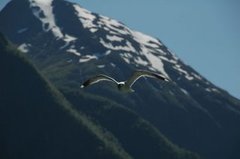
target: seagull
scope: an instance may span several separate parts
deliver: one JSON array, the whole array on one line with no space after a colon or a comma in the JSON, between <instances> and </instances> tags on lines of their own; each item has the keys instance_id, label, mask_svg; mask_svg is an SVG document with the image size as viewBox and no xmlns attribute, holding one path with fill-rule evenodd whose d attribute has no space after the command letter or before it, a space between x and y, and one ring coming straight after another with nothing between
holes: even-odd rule
<instances>
[{"instance_id":1,"label":"seagull","mask_svg":"<svg viewBox=\"0 0 240 159\"><path fill-rule=\"evenodd\" d=\"M149 77L159 79L164 81L168 81L168 79L162 75L155 73L147 71L139 70L133 73L128 80L119 82L117 81L113 78L103 74L100 74L86 80L81 86L81 88L84 88L93 84L97 83L101 81L108 81L112 82L116 84L119 91L126 92L133 92L135 91L131 88L134 83L141 77Z\"/></svg>"}]
</instances>

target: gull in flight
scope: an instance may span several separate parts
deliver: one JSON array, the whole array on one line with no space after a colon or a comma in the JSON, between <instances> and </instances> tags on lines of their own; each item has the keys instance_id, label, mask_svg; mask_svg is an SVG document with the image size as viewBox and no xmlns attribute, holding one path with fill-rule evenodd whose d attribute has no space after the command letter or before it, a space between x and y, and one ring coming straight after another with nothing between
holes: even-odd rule
<instances>
[{"instance_id":1,"label":"gull in flight","mask_svg":"<svg viewBox=\"0 0 240 159\"><path fill-rule=\"evenodd\" d=\"M141 77L149 77L159 79L164 81L168 81L168 79L162 75L155 73L147 71L138 70L133 73L128 80L120 82L117 81L113 78L103 74L100 74L86 80L81 86L81 88L84 88L90 85L97 83L101 81L108 81L112 82L116 84L118 89L119 90L123 92L133 92L135 91L131 88L134 83Z\"/></svg>"}]
</instances>

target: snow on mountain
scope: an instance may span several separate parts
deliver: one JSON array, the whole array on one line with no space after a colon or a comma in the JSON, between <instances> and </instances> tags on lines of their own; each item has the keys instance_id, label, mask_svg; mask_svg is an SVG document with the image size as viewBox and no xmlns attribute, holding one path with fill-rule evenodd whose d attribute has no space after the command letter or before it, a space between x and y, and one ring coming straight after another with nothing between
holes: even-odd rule
<instances>
[{"instance_id":1,"label":"snow on mountain","mask_svg":"<svg viewBox=\"0 0 240 159\"><path fill-rule=\"evenodd\" d=\"M61 50L76 57L80 63L89 62L104 57L109 56L114 53L119 55L127 64L135 65L136 68L144 68L161 73L171 80L171 77L165 65L170 65L182 76L186 79L191 81L194 80L202 80L205 79L195 72L189 72L179 58L163 45L158 39L129 28L125 25L118 21L92 12L79 6L81 5L69 3L73 12L73 17L68 17L72 19L78 19L78 22L74 22L75 28L80 30L82 26L86 35L88 33L91 41L89 44L83 42L85 41L84 37L73 32L66 31L64 26L59 25L55 9L53 6L55 0L29 0L29 7L36 19L42 23L42 31L48 33L52 34L56 41L62 41L62 45L58 46L60 51ZM30 40L26 46L26 42L19 44L19 49L24 52L28 52L32 49ZM31 31L31 26L25 26L21 28L18 28L16 32L19 34L25 34ZM91 44L97 45L96 50L88 50L88 48L95 48ZM97 51L97 49L102 51Z\"/></svg>"},{"instance_id":2,"label":"snow on mountain","mask_svg":"<svg viewBox=\"0 0 240 159\"><path fill-rule=\"evenodd\" d=\"M24 53L28 53L29 51L30 46L31 48L31 44L28 44L24 43L18 46L18 50L19 50Z\"/></svg>"},{"instance_id":3,"label":"snow on mountain","mask_svg":"<svg viewBox=\"0 0 240 159\"><path fill-rule=\"evenodd\" d=\"M101 15L97 17L91 12L87 10L80 7L79 5L75 4L74 7L80 20L83 25L83 27L89 29L90 32L94 33L100 30L105 30L110 33L106 35L104 40L101 36L99 39L100 44L104 47L109 50L122 51L121 56L125 61L125 62L133 64L133 63L129 61L134 61L135 65L139 66L148 66L152 70L157 71L163 74L167 77L170 78L166 72L164 68L164 64L160 58L153 54L157 52L161 55L166 55L166 53L159 47L163 45L157 39L136 31L134 31L117 21ZM140 52L136 49L130 41L124 38L126 35L130 37L135 41L140 44ZM145 56L144 59L137 55ZM80 59L81 62L86 61ZM94 59L96 58L91 58Z\"/></svg>"},{"instance_id":4,"label":"snow on mountain","mask_svg":"<svg viewBox=\"0 0 240 159\"><path fill-rule=\"evenodd\" d=\"M211 92L218 93L219 89L210 83L196 72L188 69L188 66L183 63L180 59L161 43L158 39L137 31L130 29L125 25L118 21L99 14L94 13L83 8L79 5L74 3L68 3L68 6L71 6L73 14L71 19L76 19L73 24L68 25L76 25L74 32L66 31L65 25L59 25L59 20L56 13L54 3L57 0L28 0L30 9L35 18L43 25L41 27L43 32L52 34L56 42L62 41L61 45L57 45L59 51L64 52L77 58L80 64L98 60L116 53L126 64L131 65L137 68L143 68L159 72L171 80L177 82L183 79L190 81L197 81L195 85L197 87L204 87L206 92ZM25 53L31 52L31 49L34 49L34 44L30 41L19 44L18 49ZM25 34L31 31L31 26L24 25L24 27L19 28L15 31L20 35ZM173 77L169 73L175 70L178 75ZM96 68L105 68L102 63L100 66L96 66ZM115 63L111 62L111 67L116 67ZM179 87L183 90L187 89L179 85ZM81 34L77 33L78 29L82 31ZM171 65L171 70L165 69ZM66 61L73 61L73 59L68 60Z\"/></svg>"},{"instance_id":5,"label":"snow on mountain","mask_svg":"<svg viewBox=\"0 0 240 159\"><path fill-rule=\"evenodd\" d=\"M73 37L67 34L65 34L61 31L60 27L57 26L55 17L53 11L53 5L52 7L53 0L29 0L30 4L30 8L31 8L33 13L42 23L42 27L45 32L51 31L56 38L58 39L56 40L60 39L64 40L66 43L65 45L61 47L61 49L69 45L70 42L75 40L78 38L74 37ZM79 55L79 53L75 53L78 51L74 51L74 52L78 57ZM20 30L20 32L27 31L25 30ZM71 50L70 52L72 52Z\"/></svg>"},{"instance_id":6,"label":"snow on mountain","mask_svg":"<svg viewBox=\"0 0 240 159\"><path fill-rule=\"evenodd\" d=\"M228 93L214 85L181 60L158 39L132 29L118 21L96 13L91 12L77 4L68 2L63 0L12 0L0 13L0 31L4 33L12 42L16 44L19 50L25 53L28 58L35 62L37 66L47 74L52 81L71 90L79 90L78 84L82 79L99 72L108 74L120 79L125 79L133 70L140 69L151 70L162 74L171 80L164 85L158 81L145 80L143 79L141 87L135 87L138 83L134 86L137 90L135 94L124 96L117 94L114 89L109 89L110 85L103 85L89 91L91 93L106 97L117 102L122 103L153 123L153 125L162 130L177 143L186 147L194 151L199 149L200 153L209 155L209 158L220 158L218 157L211 157L213 151L218 152L219 147L222 143L235 141L234 132L240 132L235 129L240 120L239 115L239 101L232 97ZM209 145L217 149L209 151L205 145ZM22 12L16 12L17 7ZM226 141L220 141L226 137ZM227 147L231 146L230 142Z\"/></svg>"},{"instance_id":7,"label":"snow on mountain","mask_svg":"<svg viewBox=\"0 0 240 159\"><path fill-rule=\"evenodd\" d=\"M47 31L51 30L56 37L56 38L60 38L64 37L64 36L60 29L56 24L55 22L55 18L53 13L52 0L44 0L46 1L40 0L29 0L30 2L30 6L32 9L33 13L42 23L43 30L47 32Z\"/></svg>"},{"instance_id":8,"label":"snow on mountain","mask_svg":"<svg viewBox=\"0 0 240 159\"><path fill-rule=\"evenodd\" d=\"M74 6L76 13L84 28L89 30L92 34L98 31L104 30L108 32L105 36L105 38L99 36L99 43L104 47L109 50L116 51L121 51L120 56L128 63L134 64L137 66L147 66L150 70L157 71L163 74L170 79L170 77L167 72L164 68L164 64L163 60L170 63L174 64L173 68L174 68L184 75L186 79L191 80L196 78L201 79L203 78L199 75L189 73L181 67L178 63L178 58L174 55L169 52L164 51L161 49L162 43L157 39L134 30L132 30L116 20L100 15L96 18L96 14L92 13L93 12L87 10L76 4ZM128 36L137 43L140 44L140 49L135 47L130 41L123 37L126 36ZM82 62L86 62L92 59L97 59L96 58L89 58L89 60L79 60ZM164 56L170 54L171 59Z\"/></svg>"},{"instance_id":9,"label":"snow on mountain","mask_svg":"<svg viewBox=\"0 0 240 159\"><path fill-rule=\"evenodd\" d=\"M19 34L20 34L28 30L28 28L23 28L21 29L20 29L16 32Z\"/></svg>"},{"instance_id":10,"label":"snow on mountain","mask_svg":"<svg viewBox=\"0 0 240 159\"><path fill-rule=\"evenodd\" d=\"M82 8L78 5L73 5L77 13L77 16L79 16L79 19L82 23L84 27L84 28L88 28L92 33L93 31L93 33L97 31L97 27L93 22L96 18L91 12L87 10Z\"/></svg>"},{"instance_id":11,"label":"snow on mountain","mask_svg":"<svg viewBox=\"0 0 240 159\"><path fill-rule=\"evenodd\" d=\"M168 63L188 80L201 79L203 78L199 75L193 74L184 69L181 63L179 63L179 59L168 50L164 49L164 45L157 39L137 31L131 29L126 26L120 22L116 20L109 18L105 16L96 14L83 8L77 4L71 4L74 11L75 16L79 21L79 29L81 24L85 30L90 32L92 38L96 38L94 43L98 43L102 48L106 50L105 53L101 53L101 57L109 55L113 53L117 53L126 63L134 65L137 67L146 67L150 70L156 71L163 74L168 78L171 79L168 72L165 68L164 64ZM62 41L65 43L58 48L68 53L74 55L78 58L80 63L89 62L89 61L98 59L98 53L94 52L87 52L81 48L86 48L90 47L80 43L80 46L78 42L83 38L78 35L64 31L64 26L59 26L57 23L58 20L55 15L53 6L54 0L29 0L29 6L32 11L33 15L41 22L43 31L48 33L51 32L57 41ZM24 52L28 52L29 47L25 43L19 44L19 49ZM28 32L30 27L26 27L22 28L19 28L17 32L21 34Z\"/></svg>"}]
</instances>

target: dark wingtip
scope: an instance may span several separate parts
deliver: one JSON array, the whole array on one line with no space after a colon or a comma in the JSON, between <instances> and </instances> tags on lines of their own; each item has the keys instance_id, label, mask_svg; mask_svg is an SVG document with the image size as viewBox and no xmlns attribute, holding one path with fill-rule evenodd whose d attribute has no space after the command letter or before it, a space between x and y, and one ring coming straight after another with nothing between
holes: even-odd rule
<instances>
[{"instance_id":1,"label":"dark wingtip","mask_svg":"<svg viewBox=\"0 0 240 159\"><path fill-rule=\"evenodd\" d=\"M155 77L164 81L169 82L169 81L170 80L165 77L161 75L157 74L155 74Z\"/></svg>"},{"instance_id":2,"label":"dark wingtip","mask_svg":"<svg viewBox=\"0 0 240 159\"><path fill-rule=\"evenodd\" d=\"M80 88L84 88L88 86L89 84L90 86L90 80L88 80L84 82L80 87Z\"/></svg>"},{"instance_id":3,"label":"dark wingtip","mask_svg":"<svg viewBox=\"0 0 240 159\"><path fill-rule=\"evenodd\" d=\"M169 82L170 80L166 78L164 78L164 81Z\"/></svg>"}]
</instances>

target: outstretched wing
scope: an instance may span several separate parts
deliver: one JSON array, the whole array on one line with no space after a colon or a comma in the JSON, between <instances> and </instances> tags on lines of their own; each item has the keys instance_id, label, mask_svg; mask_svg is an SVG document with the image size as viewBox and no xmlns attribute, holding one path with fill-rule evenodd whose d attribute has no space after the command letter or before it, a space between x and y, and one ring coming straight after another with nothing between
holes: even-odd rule
<instances>
[{"instance_id":1,"label":"outstretched wing","mask_svg":"<svg viewBox=\"0 0 240 159\"><path fill-rule=\"evenodd\" d=\"M108 81L109 81L113 82L117 84L118 82L114 79L106 75L100 74L96 76L95 76L91 78L90 78L84 82L81 86L81 88L83 88L96 83L101 81L105 81L103 80Z\"/></svg>"},{"instance_id":2,"label":"outstretched wing","mask_svg":"<svg viewBox=\"0 0 240 159\"><path fill-rule=\"evenodd\" d=\"M167 78L162 75L155 73L147 71L139 70L137 71L135 71L131 77L126 81L126 85L130 87L137 81L135 80L137 80L141 77L145 76L147 77L156 78L161 80L168 81Z\"/></svg>"}]
</instances>

